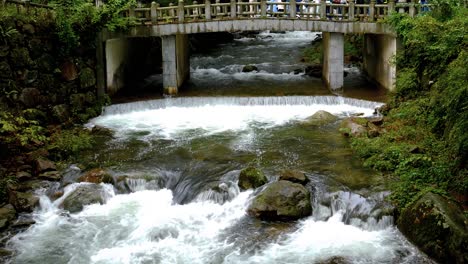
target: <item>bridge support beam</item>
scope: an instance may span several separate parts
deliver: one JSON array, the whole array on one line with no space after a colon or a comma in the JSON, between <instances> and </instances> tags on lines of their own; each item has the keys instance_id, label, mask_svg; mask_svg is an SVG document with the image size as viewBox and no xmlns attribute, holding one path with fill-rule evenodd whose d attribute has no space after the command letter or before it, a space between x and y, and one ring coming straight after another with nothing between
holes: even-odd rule
<instances>
[{"instance_id":1,"label":"bridge support beam","mask_svg":"<svg viewBox=\"0 0 468 264\"><path fill-rule=\"evenodd\" d=\"M391 91L395 89L396 67L392 61L397 51L399 44L396 37L389 35L365 34L364 39L363 66L363 71L366 73L370 80Z\"/></svg>"},{"instance_id":2,"label":"bridge support beam","mask_svg":"<svg viewBox=\"0 0 468 264\"><path fill-rule=\"evenodd\" d=\"M189 50L188 43L188 35L184 34L176 34L178 35L163 36L162 38L163 80L164 94L177 94L179 87L189 78L190 72Z\"/></svg>"},{"instance_id":3,"label":"bridge support beam","mask_svg":"<svg viewBox=\"0 0 468 264\"><path fill-rule=\"evenodd\" d=\"M329 88L333 90L343 88L344 62L344 33L334 33L322 32L323 40L323 78Z\"/></svg>"}]
</instances>

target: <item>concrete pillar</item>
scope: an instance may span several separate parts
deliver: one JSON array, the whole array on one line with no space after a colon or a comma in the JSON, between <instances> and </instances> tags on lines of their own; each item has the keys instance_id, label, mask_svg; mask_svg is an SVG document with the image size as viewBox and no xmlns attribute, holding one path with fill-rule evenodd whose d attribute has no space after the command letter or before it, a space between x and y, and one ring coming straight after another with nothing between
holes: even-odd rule
<instances>
[{"instance_id":1,"label":"concrete pillar","mask_svg":"<svg viewBox=\"0 0 468 264\"><path fill-rule=\"evenodd\" d=\"M364 41L363 64L363 70L369 78L372 81L391 91L395 89L396 67L393 61L399 45L396 37L388 35L384 35L364 34Z\"/></svg>"},{"instance_id":2,"label":"concrete pillar","mask_svg":"<svg viewBox=\"0 0 468 264\"><path fill-rule=\"evenodd\" d=\"M178 92L178 88L189 78L190 72L190 67L188 43L188 35L184 34L176 34L178 35L164 36L162 38L162 46L163 68L163 78L164 94L175 94Z\"/></svg>"},{"instance_id":3,"label":"concrete pillar","mask_svg":"<svg viewBox=\"0 0 468 264\"><path fill-rule=\"evenodd\" d=\"M334 33L322 32L323 40L323 78L329 88L333 90L343 88L344 60L344 33Z\"/></svg>"},{"instance_id":4,"label":"concrete pillar","mask_svg":"<svg viewBox=\"0 0 468 264\"><path fill-rule=\"evenodd\" d=\"M129 41L124 38L120 39L115 39L107 40L105 48L106 66L106 88L108 94L111 95L115 93L119 90L124 87L125 83L124 77L125 75L126 64L128 60L129 51Z\"/></svg>"}]
</instances>

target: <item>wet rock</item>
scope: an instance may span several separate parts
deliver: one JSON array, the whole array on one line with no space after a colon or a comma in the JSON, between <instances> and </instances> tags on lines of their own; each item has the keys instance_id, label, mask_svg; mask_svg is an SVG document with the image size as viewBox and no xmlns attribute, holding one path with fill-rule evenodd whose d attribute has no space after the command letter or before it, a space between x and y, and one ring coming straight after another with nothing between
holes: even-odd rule
<instances>
[{"instance_id":1,"label":"wet rock","mask_svg":"<svg viewBox=\"0 0 468 264\"><path fill-rule=\"evenodd\" d=\"M81 169L77 166L75 165L71 165L70 167L66 169L63 173L62 184L62 186L65 186L72 183L77 182L78 179L81 175Z\"/></svg>"},{"instance_id":2,"label":"wet rock","mask_svg":"<svg viewBox=\"0 0 468 264\"><path fill-rule=\"evenodd\" d=\"M268 180L261 170L258 169L254 167L249 167L245 169L244 169L240 172L238 185L241 190L248 190L246 189L256 188L263 185L268 182Z\"/></svg>"},{"instance_id":3,"label":"wet rock","mask_svg":"<svg viewBox=\"0 0 468 264\"><path fill-rule=\"evenodd\" d=\"M112 137L114 133L111 129L96 125L96 126L93 127L91 131L91 134L98 136L101 136Z\"/></svg>"},{"instance_id":4,"label":"wet rock","mask_svg":"<svg viewBox=\"0 0 468 264\"><path fill-rule=\"evenodd\" d=\"M388 104L385 104L381 106L377 108L376 108L374 113L377 114L382 114L384 115L389 112L391 108L390 107Z\"/></svg>"},{"instance_id":5,"label":"wet rock","mask_svg":"<svg viewBox=\"0 0 468 264\"><path fill-rule=\"evenodd\" d=\"M43 158L38 158L34 161L35 167L35 171L37 175L49 171L56 171L56 167L55 163L47 159Z\"/></svg>"},{"instance_id":6,"label":"wet rock","mask_svg":"<svg viewBox=\"0 0 468 264\"><path fill-rule=\"evenodd\" d=\"M349 261L345 258L340 256L334 256L336 257L332 257L323 261L318 262L317 264L349 264L353 263Z\"/></svg>"},{"instance_id":7,"label":"wet rock","mask_svg":"<svg viewBox=\"0 0 468 264\"><path fill-rule=\"evenodd\" d=\"M30 180L23 182L19 182L16 184L12 185L8 185L9 189L15 191L21 192L25 192L41 188L45 188L48 187L48 183L42 180Z\"/></svg>"},{"instance_id":8,"label":"wet rock","mask_svg":"<svg viewBox=\"0 0 468 264\"><path fill-rule=\"evenodd\" d=\"M39 99L40 93L40 92L38 89L34 88L24 88L21 93L19 99L26 107L34 107L40 103Z\"/></svg>"},{"instance_id":9,"label":"wet rock","mask_svg":"<svg viewBox=\"0 0 468 264\"><path fill-rule=\"evenodd\" d=\"M256 66L252 65L245 65L242 70L242 72L248 73L249 72L258 71L258 68Z\"/></svg>"},{"instance_id":10,"label":"wet rock","mask_svg":"<svg viewBox=\"0 0 468 264\"><path fill-rule=\"evenodd\" d=\"M402 211L398 219L397 226L403 234L429 256L442 263L468 263L468 253L466 250L468 247L468 220L464 214L463 210L454 202L434 193L427 193Z\"/></svg>"},{"instance_id":11,"label":"wet rock","mask_svg":"<svg viewBox=\"0 0 468 264\"><path fill-rule=\"evenodd\" d=\"M13 251L8 250L4 248L0 248L0 257L8 257L13 255Z\"/></svg>"},{"instance_id":12,"label":"wet rock","mask_svg":"<svg viewBox=\"0 0 468 264\"><path fill-rule=\"evenodd\" d=\"M27 181L32 179L32 175L29 173L24 171L20 171L16 173L16 179L21 182Z\"/></svg>"},{"instance_id":13,"label":"wet rock","mask_svg":"<svg viewBox=\"0 0 468 264\"><path fill-rule=\"evenodd\" d=\"M100 168L96 168L87 172L83 175L78 178L78 182L88 182L97 184L102 183L106 183L113 184L114 180L111 174L110 174L105 170Z\"/></svg>"},{"instance_id":14,"label":"wet rock","mask_svg":"<svg viewBox=\"0 0 468 264\"><path fill-rule=\"evenodd\" d=\"M305 173L299 171L291 170L283 170L280 175L279 178L280 181L283 180L301 184L303 185L307 184L310 180L306 177Z\"/></svg>"},{"instance_id":15,"label":"wet rock","mask_svg":"<svg viewBox=\"0 0 468 264\"><path fill-rule=\"evenodd\" d=\"M60 70L62 74L62 78L66 81L72 81L78 78L78 70L76 64L71 61L66 61L60 66Z\"/></svg>"},{"instance_id":16,"label":"wet rock","mask_svg":"<svg viewBox=\"0 0 468 264\"><path fill-rule=\"evenodd\" d=\"M4 229L5 228L15 219L16 215L16 211L12 205L10 204L8 204L0 208L0 230Z\"/></svg>"},{"instance_id":17,"label":"wet rock","mask_svg":"<svg viewBox=\"0 0 468 264\"><path fill-rule=\"evenodd\" d=\"M67 105L63 104L61 104L53 107L52 110L54 117L58 119L60 122L64 123L70 120L70 114Z\"/></svg>"},{"instance_id":18,"label":"wet rock","mask_svg":"<svg viewBox=\"0 0 468 264\"><path fill-rule=\"evenodd\" d=\"M293 71L294 75L297 75L303 72L303 70L301 69L296 69Z\"/></svg>"},{"instance_id":19,"label":"wet rock","mask_svg":"<svg viewBox=\"0 0 468 264\"><path fill-rule=\"evenodd\" d=\"M37 222L32 219L20 219L12 224L11 227L16 228L23 228L28 227L36 223Z\"/></svg>"},{"instance_id":20,"label":"wet rock","mask_svg":"<svg viewBox=\"0 0 468 264\"><path fill-rule=\"evenodd\" d=\"M81 88L88 88L95 85L96 83L96 79L94 71L90 68L89 67L83 69L80 74L80 84Z\"/></svg>"},{"instance_id":21,"label":"wet rock","mask_svg":"<svg viewBox=\"0 0 468 264\"><path fill-rule=\"evenodd\" d=\"M0 78L3 79L8 79L12 78L12 73L10 65L5 61L1 61L0 64Z\"/></svg>"},{"instance_id":22,"label":"wet rock","mask_svg":"<svg viewBox=\"0 0 468 264\"><path fill-rule=\"evenodd\" d=\"M9 201L14 207L18 212L32 212L33 210L39 202L39 198L35 196L31 193L27 193L14 191L9 192Z\"/></svg>"},{"instance_id":23,"label":"wet rock","mask_svg":"<svg viewBox=\"0 0 468 264\"><path fill-rule=\"evenodd\" d=\"M314 65L310 65L305 68L305 74L311 76L311 77L320 78L322 77L322 65L316 64Z\"/></svg>"},{"instance_id":24,"label":"wet rock","mask_svg":"<svg viewBox=\"0 0 468 264\"><path fill-rule=\"evenodd\" d=\"M339 118L328 112L321 110L319 110L311 116L306 119L303 123L303 124L308 125L313 125L315 126L327 124L335 121Z\"/></svg>"},{"instance_id":25,"label":"wet rock","mask_svg":"<svg viewBox=\"0 0 468 264\"><path fill-rule=\"evenodd\" d=\"M42 173L38 175L38 178L42 180L55 181L60 181L62 179L62 175L57 171L49 171Z\"/></svg>"},{"instance_id":26,"label":"wet rock","mask_svg":"<svg viewBox=\"0 0 468 264\"><path fill-rule=\"evenodd\" d=\"M347 118L343 120L340 126L340 131L343 135L357 137L366 135L367 133L366 125L367 121L365 118L360 118L350 117L352 118Z\"/></svg>"},{"instance_id":27,"label":"wet rock","mask_svg":"<svg viewBox=\"0 0 468 264\"><path fill-rule=\"evenodd\" d=\"M312 208L310 200L310 192L305 187L300 184L287 181L278 181L270 184L259 194L254 198L252 203L248 208L249 215L265 220L293 220L308 216L312 213Z\"/></svg>"},{"instance_id":28,"label":"wet rock","mask_svg":"<svg viewBox=\"0 0 468 264\"><path fill-rule=\"evenodd\" d=\"M79 186L67 196L64 200L62 204L63 208L71 213L75 213L81 211L84 207L84 206L97 203L102 204L105 202L102 196L103 191L102 186L95 184L84 184Z\"/></svg>"}]
</instances>

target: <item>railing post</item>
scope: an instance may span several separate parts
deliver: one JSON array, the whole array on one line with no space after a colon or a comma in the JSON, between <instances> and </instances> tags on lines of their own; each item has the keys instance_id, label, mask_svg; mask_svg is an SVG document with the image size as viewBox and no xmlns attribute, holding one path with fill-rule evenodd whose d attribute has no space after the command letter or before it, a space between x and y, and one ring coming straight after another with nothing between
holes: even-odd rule
<instances>
[{"instance_id":1,"label":"railing post","mask_svg":"<svg viewBox=\"0 0 468 264\"><path fill-rule=\"evenodd\" d=\"M348 17L348 21L354 21L355 19L354 20L355 10L355 0L350 0L349 2Z\"/></svg>"},{"instance_id":2,"label":"railing post","mask_svg":"<svg viewBox=\"0 0 468 264\"><path fill-rule=\"evenodd\" d=\"M101 0L96 0L95 3L96 7L102 7L103 5L103 1Z\"/></svg>"},{"instance_id":3,"label":"railing post","mask_svg":"<svg viewBox=\"0 0 468 264\"><path fill-rule=\"evenodd\" d=\"M296 0L290 0L290 8L289 17L294 19L296 16Z\"/></svg>"},{"instance_id":4,"label":"railing post","mask_svg":"<svg viewBox=\"0 0 468 264\"><path fill-rule=\"evenodd\" d=\"M373 20L374 22L375 16L375 8L376 0L371 0L369 6L369 17L368 21L372 22Z\"/></svg>"},{"instance_id":5,"label":"railing post","mask_svg":"<svg viewBox=\"0 0 468 264\"><path fill-rule=\"evenodd\" d=\"M261 17L264 18L267 16L267 0L263 0L259 1L261 2L260 8L261 6Z\"/></svg>"},{"instance_id":6,"label":"railing post","mask_svg":"<svg viewBox=\"0 0 468 264\"><path fill-rule=\"evenodd\" d=\"M215 12L214 16L217 17L219 16L219 13L221 13L221 9L219 5L220 4L220 0L215 0L216 5L217 3L215 10L214 8Z\"/></svg>"},{"instance_id":7,"label":"railing post","mask_svg":"<svg viewBox=\"0 0 468 264\"><path fill-rule=\"evenodd\" d=\"M243 5L241 5L242 1L243 0L238 0L238 13L239 17L242 16L243 12Z\"/></svg>"},{"instance_id":8,"label":"railing post","mask_svg":"<svg viewBox=\"0 0 468 264\"><path fill-rule=\"evenodd\" d=\"M416 12L415 8L415 4L414 0L410 0L409 11L409 15L410 17L414 17Z\"/></svg>"},{"instance_id":9,"label":"railing post","mask_svg":"<svg viewBox=\"0 0 468 264\"><path fill-rule=\"evenodd\" d=\"M400 13L405 13L405 7L404 5L400 7L398 11ZM408 0L399 0L398 3L405 4L407 1Z\"/></svg>"},{"instance_id":10,"label":"railing post","mask_svg":"<svg viewBox=\"0 0 468 264\"><path fill-rule=\"evenodd\" d=\"M395 7L395 0L389 0L388 2L387 9L388 7L388 11L387 15L390 15L393 11L394 13Z\"/></svg>"},{"instance_id":11,"label":"railing post","mask_svg":"<svg viewBox=\"0 0 468 264\"><path fill-rule=\"evenodd\" d=\"M178 5L178 22L183 22L184 20L185 13L184 8L184 2L183 0L179 0Z\"/></svg>"},{"instance_id":12,"label":"railing post","mask_svg":"<svg viewBox=\"0 0 468 264\"><path fill-rule=\"evenodd\" d=\"M230 0L230 6L231 14L231 18L236 18L237 15L237 11L236 0Z\"/></svg>"},{"instance_id":13,"label":"railing post","mask_svg":"<svg viewBox=\"0 0 468 264\"><path fill-rule=\"evenodd\" d=\"M205 0L205 19L207 20L211 20L211 0Z\"/></svg>"},{"instance_id":14,"label":"railing post","mask_svg":"<svg viewBox=\"0 0 468 264\"><path fill-rule=\"evenodd\" d=\"M326 15L326 0L320 0L320 19L325 20L327 18Z\"/></svg>"},{"instance_id":15,"label":"railing post","mask_svg":"<svg viewBox=\"0 0 468 264\"><path fill-rule=\"evenodd\" d=\"M155 3L157 2L152 2L151 5L151 12L150 10L151 18L151 23L154 24L152 25L157 24L158 19L157 16L157 9L159 5L159 4Z\"/></svg>"}]
</instances>

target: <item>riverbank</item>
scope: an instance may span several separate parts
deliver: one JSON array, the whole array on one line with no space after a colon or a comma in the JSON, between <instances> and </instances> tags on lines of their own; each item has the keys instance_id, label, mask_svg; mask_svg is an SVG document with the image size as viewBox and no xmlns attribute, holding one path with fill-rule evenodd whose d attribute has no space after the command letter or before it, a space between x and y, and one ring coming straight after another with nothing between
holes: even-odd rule
<instances>
[{"instance_id":1,"label":"riverbank","mask_svg":"<svg viewBox=\"0 0 468 264\"><path fill-rule=\"evenodd\" d=\"M453 5L444 2L430 15L420 16L414 19L398 14L393 15L389 22L394 26L403 45L403 50L395 57L398 71L395 92L391 95L385 108L379 110L384 115L381 132L376 135L352 138L352 148L364 161L365 166L375 169L393 181L391 199L398 209L398 226L413 242L419 246L430 256L442 262L453 263L464 263L468 261L466 250L468 239L467 225L468 193L468 172L466 167L468 155L468 86L467 72L468 55L466 48L467 8ZM446 10L440 14L440 9Z\"/></svg>"}]
</instances>

